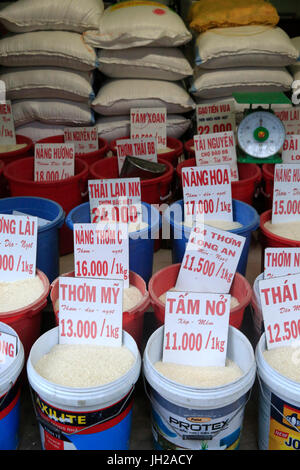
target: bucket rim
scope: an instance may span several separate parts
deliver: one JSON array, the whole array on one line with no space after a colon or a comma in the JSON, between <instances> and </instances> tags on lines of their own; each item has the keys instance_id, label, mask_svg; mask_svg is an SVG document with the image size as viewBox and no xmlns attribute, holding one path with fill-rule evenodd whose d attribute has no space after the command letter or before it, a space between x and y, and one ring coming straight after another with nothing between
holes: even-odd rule
<instances>
[{"instance_id":1,"label":"bucket rim","mask_svg":"<svg viewBox=\"0 0 300 470\"><path fill-rule=\"evenodd\" d=\"M18 352L11 365L3 371L0 375L0 397L7 389L12 387L16 381L22 370L25 363L25 356L24 347L22 342L17 332L9 325L1 321L0 322L0 328L3 332L12 334L17 337Z\"/></svg>"},{"instance_id":2,"label":"bucket rim","mask_svg":"<svg viewBox=\"0 0 300 470\"><path fill-rule=\"evenodd\" d=\"M10 159L21 155L25 152L29 152L34 146L33 140L28 137L23 135L21 135L16 133L16 143L19 144L26 144L26 147L9 152L4 153L0 154L2 160Z\"/></svg>"},{"instance_id":3,"label":"bucket rim","mask_svg":"<svg viewBox=\"0 0 300 470\"><path fill-rule=\"evenodd\" d=\"M268 230L265 226L265 223L272 220L272 209L268 209L268 210L263 212L260 216L260 228L263 235L276 241L280 243L283 243L283 246L287 245L292 247L296 247L300 246L300 240L294 240L277 235Z\"/></svg>"},{"instance_id":4,"label":"bucket rim","mask_svg":"<svg viewBox=\"0 0 300 470\"><path fill-rule=\"evenodd\" d=\"M270 168L274 168L274 164L270 164L264 163L262 166L262 172L264 177L268 176L267 177L272 180L274 179L274 172L270 171Z\"/></svg>"}]
</instances>

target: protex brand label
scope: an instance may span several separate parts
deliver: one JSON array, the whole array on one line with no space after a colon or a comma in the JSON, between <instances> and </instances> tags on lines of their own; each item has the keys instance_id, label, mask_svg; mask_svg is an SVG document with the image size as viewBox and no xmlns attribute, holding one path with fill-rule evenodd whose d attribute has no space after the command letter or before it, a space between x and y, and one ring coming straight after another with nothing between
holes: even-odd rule
<instances>
[{"instance_id":1,"label":"protex brand label","mask_svg":"<svg viewBox=\"0 0 300 470\"><path fill-rule=\"evenodd\" d=\"M194 410L190 408L179 407L165 399L147 384L151 398L152 406L152 423L155 446L155 450L174 450L178 449L195 450L233 450L238 449L239 445L244 408L246 400L246 394L237 401L227 406L218 409L208 410Z\"/></svg>"}]
</instances>

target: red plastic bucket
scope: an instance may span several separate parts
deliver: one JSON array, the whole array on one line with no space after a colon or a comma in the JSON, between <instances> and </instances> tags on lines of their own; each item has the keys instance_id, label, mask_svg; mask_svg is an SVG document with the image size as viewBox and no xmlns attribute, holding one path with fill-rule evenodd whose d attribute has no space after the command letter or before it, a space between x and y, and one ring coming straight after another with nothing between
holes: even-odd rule
<instances>
[{"instance_id":1,"label":"red plastic bucket","mask_svg":"<svg viewBox=\"0 0 300 470\"><path fill-rule=\"evenodd\" d=\"M131 271L129 279L130 284L138 288L143 296L140 302L133 308L123 313L123 329L133 337L141 351L143 340L144 315L150 304L150 300L145 281L137 274ZM57 302L59 295L59 277L52 282L51 287L50 296L52 303L57 326L59 322L59 312ZM74 272L75 271L60 275L63 276L74 277Z\"/></svg>"},{"instance_id":2,"label":"red plastic bucket","mask_svg":"<svg viewBox=\"0 0 300 470\"><path fill-rule=\"evenodd\" d=\"M75 164L75 176L56 182L34 182L34 157L29 157L9 164L5 167L4 172L5 177L9 184L11 196L33 196L40 197L52 200L60 204L67 215L72 209L82 203L85 195L87 193L88 165L80 159L76 159ZM60 254L63 255L73 252L73 232L64 224L60 230Z\"/></svg>"},{"instance_id":3,"label":"red plastic bucket","mask_svg":"<svg viewBox=\"0 0 300 470\"><path fill-rule=\"evenodd\" d=\"M274 176L274 164L263 164L262 167L262 174L264 185L264 191L263 189L265 199L266 209L272 209L273 196Z\"/></svg>"},{"instance_id":4,"label":"red plastic bucket","mask_svg":"<svg viewBox=\"0 0 300 470\"><path fill-rule=\"evenodd\" d=\"M251 205L253 204L253 200L259 184L260 184L262 178L262 174L261 170L259 166L255 164L238 163L239 181L233 181L231 185L232 189L232 198L236 199ZM180 188L182 183L182 168L196 166L196 158L191 158L184 161L178 165L176 170Z\"/></svg>"},{"instance_id":5,"label":"red plastic bucket","mask_svg":"<svg viewBox=\"0 0 300 470\"><path fill-rule=\"evenodd\" d=\"M32 156L34 151L33 148L34 144L33 144L32 140L27 137L20 135L16 135L16 143L19 144L25 144L27 145L23 148L10 152L0 153L0 157L3 162L4 162L4 166L19 159L21 159L25 157L26 156Z\"/></svg>"},{"instance_id":6,"label":"red plastic bucket","mask_svg":"<svg viewBox=\"0 0 300 470\"><path fill-rule=\"evenodd\" d=\"M0 312L0 321L8 325L14 329L18 335L24 347L25 357L26 359L28 357L31 347L40 335L42 314L43 309L47 306L47 298L49 293L50 287L49 281L46 275L41 271L37 269L36 273L41 280L44 286L44 292L38 299L29 305L23 308L7 312Z\"/></svg>"},{"instance_id":7,"label":"red plastic bucket","mask_svg":"<svg viewBox=\"0 0 300 470\"><path fill-rule=\"evenodd\" d=\"M153 275L149 282L148 288L151 302L157 323L157 327L164 325L165 308L165 304L158 298L164 293L175 286L181 265L179 262L178 264L174 264L160 270ZM251 303L252 289L246 278L239 273L236 273L233 280L230 291L231 295L237 298L239 305L231 310L229 324L239 329L241 327L246 307Z\"/></svg>"},{"instance_id":8,"label":"red plastic bucket","mask_svg":"<svg viewBox=\"0 0 300 470\"><path fill-rule=\"evenodd\" d=\"M109 150L109 146L106 140L103 139L99 137L98 140L98 150L79 155L75 154L76 158L80 158L81 159L87 163L89 167L94 163L99 160L107 156L107 154ZM61 135L63 134L55 136L49 137L42 139L35 143L64 143L64 135Z\"/></svg>"},{"instance_id":9,"label":"red plastic bucket","mask_svg":"<svg viewBox=\"0 0 300 470\"><path fill-rule=\"evenodd\" d=\"M158 160L162 159L167 161L173 165L173 167L176 167L179 159L183 153L183 145L181 141L175 138L169 137L167 137L167 147L171 149L173 149L172 150L158 154ZM113 154L113 155L117 156L116 141L124 139L130 139L130 135L126 137L122 137L114 140L110 142L110 149Z\"/></svg>"},{"instance_id":10,"label":"red plastic bucket","mask_svg":"<svg viewBox=\"0 0 300 470\"><path fill-rule=\"evenodd\" d=\"M141 200L150 204L160 204L168 201L172 195L172 191L171 187L173 179L174 171L172 164L162 159L160 161L166 165L167 169L164 174L158 177L147 180L141 180ZM92 165L90 169L91 179L110 179L119 178L118 163L117 157L113 156L99 161Z\"/></svg>"},{"instance_id":11,"label":"red plastic bucket","mask_svg":"<svg viewBox=\"0 0 300 470\"><path fill-rule=\"evenodd\" d=\"M260 219L261 244L264 249L268 247L300 247L300 241L298 241L282 237L279 236L271 232L265 228L265 223L272 220L272 210L270 209L261 214Z\"/></svg>"}]
</instances>

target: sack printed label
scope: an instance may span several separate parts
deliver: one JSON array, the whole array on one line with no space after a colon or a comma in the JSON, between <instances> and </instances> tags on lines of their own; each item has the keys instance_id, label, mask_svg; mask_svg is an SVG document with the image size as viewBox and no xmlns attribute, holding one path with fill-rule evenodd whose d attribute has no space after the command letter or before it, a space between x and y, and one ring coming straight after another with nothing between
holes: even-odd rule
<instances>
[{"instance_id":1,"label":"sack printed label","mask_svg":"<svg viewBox=\"0 0 300 470\"><path fill-rule=\"evenodd\" d=\"M59 181L74 176L75 168L75 157L74 144L69 144L66 143L62 144L35 144L34 167L34 181L39 182L48 182Z\"/></svg>"},{"instance_id":2,"label":"sack printed label","mask_svg":"<svg viewBox=\"0 0 300 470\"><path fill-rule=\"evenodd\" d=\"M11 334L10 334L0 331L0 371L1 373L11 365L15 358L17 354L17 337Z\"/></svg>"},{"instance_id":3,"label":"sack printed label","mask_svg":"<svg viewBox=\"0 0 300 470\"><path fill-rule=\"evenodd\" d=\"M166 148L167 144L167 113L166 108L132 108L130 111L130 119L131 139L136 139L155 138L157 145L157 149L162 149Z\"/></svg>"},{"instance_id":4,"label":"sack printed label","mask_svg":"<svg viewBox=\"0 0 300 470\"><path fill-rule=\"evenodd\" d=\"M274 111L276 116L281 120L284 125L286 132L286 134L291 134L300 135L300 107L293 106L293 107L280 110L281 111L277 110Z\"/></svg>"},{"instance_id":5,"label":"sack printed label","mask_svg":"<svg viewBox=\"0 0 300 470\"><path fill-rule=\"evenodd\" d=\"M99 144L98 131L96 126L92 127L70 127L64 129L64 142L69 143L74 145L75 154L78 155L96 151L99 149Z\"/></svg>"},{"instance_id":6,"label":"sack printed label","mask_svg":"<svg viewBox=\"0 0 300 470\"><path fill-rule=\"evenodd\" d=\"M267 279L275 277L287 276L292 274L296 274L300 273L300 248L266 248L264 256L264 279Z\"/></svg>"},{"instance_id":7,"label":"sack printed label","mask_svg":"<svg viewBox=\"0 0 300 470\"><path fill-rule=\"evenodd\" d=\"M0 102L0 148L2 144L3 145L16 145L16 140L14 120L12 110L11 101L8 100L4 102Z\"/></svg>"},{"instance_id":8,"label":"sack printed label","mask_svg":"<svg viewBox=\"0 0 300 470\"><path fill-rule=\"evenodd\" d=\"M87 279L83 280L79 278L67 277L59 277L59 344L91 344L118 347L122 345L123 289L123 281L100 279Z\"/></svg>"},{"instance_id":9,"label":"sack printed label","mask_svg":"<svg viewBox=\"0 0 300 470\"><path fill-rule=\"evenodd\" d=\"M295 406L283 400L274 394L271 394L270 411L269 436L268 450L300 450L300 409Z\"/></svg>"},{"instance_id":10,"label":"sack printed label","mask_svg":"<svg viewBox=\"0 0 300 470\"><path fill-rule=\"evenodd\" d=\"M287 135L282 149L282 160L284 164L288 164L299 163L300 161L300 135Z\"/></svg>"},{"instance_id":11,"label":"sack printed label","mask_svg":"<svg viewBox=\"0 0 300 470\"><path fill-rule=\"evenodd\" d=\"M237 160L235 139L233 130L229 132L224 132L216 134L198 135L194 136L194 143L196 162L196 166L207 165L218 165L227 164L230 166L231 174L231 180L236 182L239 178L238 175Z\"/></svg>"},{"instance_id":12,"label":"sack printed label","mask_svg":"<svg viewBox=\"0 0 300 470\"><path fill-rule=\"evenodd\" d=\"M116 141L119 174L120 174L125 160L127 156L131 156L139 158L153 162L157 162L157 148L156 139L152 138L147 139L121 139Z\"/></svg>"},{"instance_id":13,"label":"sack printed label","mask_svg":"<svg viewBox=\"0 0 300 470\"><path fill-rule=\"evenodd\" d=\"M31 216L1 215L0 220L0 281L15 281L35 277L36 273L37 234L38 226L37 218Z\"/></svg>"},{"instance_id":14,"label":"sack printed label","mask_svg":"<svg viewBox=\"0 0 300 470\"><path fill-rule=\"evenodd\" d=\"M223 132L236 131L236 123L235 110L234 103L230 101L224 103L205 105L197 105L196 108L197 130L197 134L201 135L205 134L209 134Z\"/></svg>"},{"instance_id":15,"label":"sack printed label","mask_svg":"<svg viewBox=\"0 0 300 470\"><path fill-rule=\"evenodd\" d=\"M272 217L272 223L278 223L295 222L300 220L300 190L299 186L300 178L300 164L276 164L274 171L274 185L273 194Z\"/></svg>"}]
</instances>

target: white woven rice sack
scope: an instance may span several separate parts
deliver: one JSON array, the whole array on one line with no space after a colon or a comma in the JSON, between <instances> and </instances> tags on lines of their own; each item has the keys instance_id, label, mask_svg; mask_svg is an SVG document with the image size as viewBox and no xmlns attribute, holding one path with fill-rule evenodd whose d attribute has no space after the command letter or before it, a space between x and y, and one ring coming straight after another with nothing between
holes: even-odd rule
<instances>
[{"instance_id":1,"label":"white woven rice sack","mask_svg":"<svg viewBox=\"0 0 300 470\"><path fill-rule=\"evenodd\" d=\"M195 104L193 100L181 84L174 82L169 82L161 80L131 79L110 79L102 86L92 104L93 109L99 114L109 116L130 114L130 109L137 107L165 107L168 113L175 114L181 114L195 109Z\"/></svg>"},{"instance_id":2,"label":"white woven rice sack","mask_svg":"<svg viewBox=\"0 0 300 470\"><path fill-rule=\"evenodd\" d=\"M287 66L296 62L300 54L287 34L279 27L271 27L259 25L213 29L200 34L196 40L196 54L195 63L202 68L209 69L214 69L249 66L258 67L278 67Z\"/></svg>"},{"instance_id":3,"label":"white woven rice sack","mask_svg":"<svg viewBox=\"0 0 300 470\"><path fill-rule=\"evenodd\" d=\"M61 31L38 31L6 36L0 40L0 65L11 67L40 67L42 66L71 68L80 71L85 71L94 69L98 66L98 62L96 52L94 48L89 46L84 42L81 34L73 32Z\"/></svg>"},{"instance_id":4,"label":"white woven rice sack","mask_svg":"<svg viewBox=\"0 0 300 470\"><path fill-rule=\"evenodd\" d=\"M121 49L144 46L155 46L176 47L188 43L192 38L191 32L189 32L180 16L166 5L153 1L140 0L121 2L107 8L101 17L98 31L89 31L83 34L87 43L97 48L112 49Z\"/></svg>"},{"instance_id":5,"label":"white woven rice sack","mask_svg":"<svg viewBox=\"0 0 300 470\"><path fill-rule=\"evenodd\" d=\"M15 32L25 32L43 30L61 30L81 32L91 29L97 29L104 10L104 5L102 0L19 0L10 4L0 11L0 21L8 31Z\"/></svg>"},{"instance_id":6,"label":"white woven rice sack","mask_svg":"<svg viewBox=\"0 0 300 470\"><path fill-rule=\"evenodd\" d=\"M43 139L59 135L64 135L65 125L49 124L37 121L32 121L28 123L17 127L17 134L30 138L34 143L42 139Z\"/></svg>"},{"instance_id":7,"label":"white woven rice sack","mask_svg":"<svg viewBox=\"0 0 300 470\"><path fill-rule=\"evenodd\" d=\"M190 93L195 96L206 99L230 96L235 92L287 92L291 90L293 79L290 73L284 68L266 68L243 67L239 68L234 68L210 70L205 70L196 69L194 81L190 89Z\"/></svg>"},{"instance_id":8,"label":"white woven rice sack","mask_svg":"<svg viewBox=\"0 0 300 470\"><path fill-rule=\"evenodd\" d=\"M99 65L99 70L108 77L115 78L132 78L153 79L173 81L181 80L193 75L193 70L187 59L179 48L166 48L136 47L136 48L117 50L100 50L98 55Z\"/></svg>"},{"instance_id":9,"label":"white woven rice sack","mask_svg":"<svg viewBox=\"0 0 300 470\"><path fill-rule=\"evenodd\" d=\"M62 99L88 103L92 101L95 97L92 85L93 77L92 72L78 72L72 69L42 67L28 68L19 67L17 68L0 68L0 80L4 81L6 88L6 97L10 100L19 100L29 98L45 98Z\"/></svg>"},{"instance_id":10,"label":"white woven rice sack","mask_svg":"<svg viewBox=\"0 0 300 470\"><path fill-rule=\"evenodd\" d=\"M43 122L48 124L69 125L74 125L82 126L94 124L94 115L89 105L82 103L64 100L42 99L37 100L29 99L23 100L12 102L12 111L16 127L35 121Z\"/></svg>"},{"instance_id":11,"label":"white woven rice sack","mask_svg":"<svg viewBox=\"0 0 300 470\"><path fill-rule=\"evenodd\" d=\"M129 136L130 134L130 119L129 115L125 116L100 116L96 118L96 124L98 131L98 135L109 142L119 138ZM184 117L185 116L177 115L168 114L167 117L167 136L179 139L188 129L191 125L191 120Z\"/></svg>"}]
</instances>

